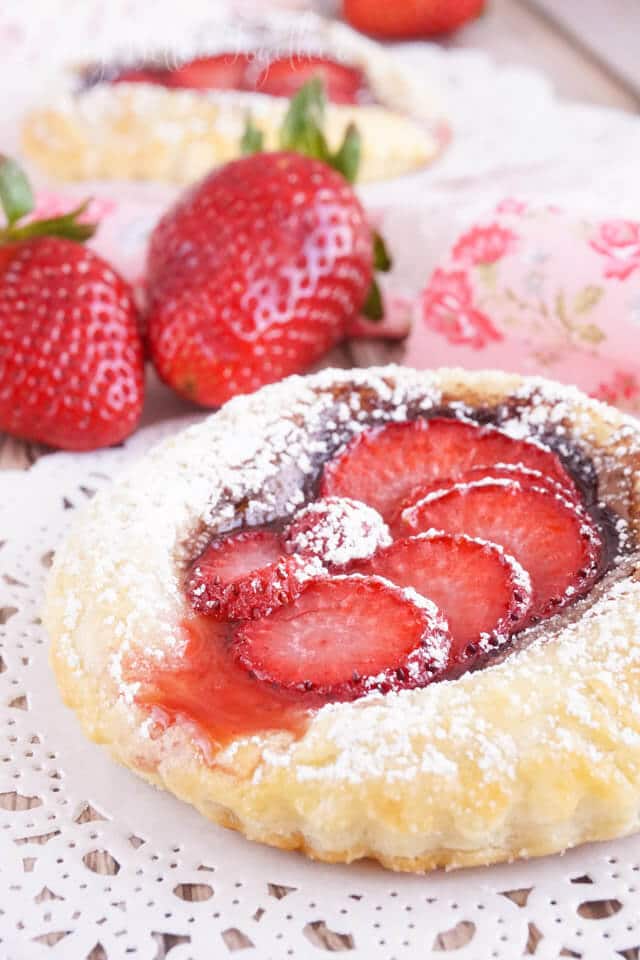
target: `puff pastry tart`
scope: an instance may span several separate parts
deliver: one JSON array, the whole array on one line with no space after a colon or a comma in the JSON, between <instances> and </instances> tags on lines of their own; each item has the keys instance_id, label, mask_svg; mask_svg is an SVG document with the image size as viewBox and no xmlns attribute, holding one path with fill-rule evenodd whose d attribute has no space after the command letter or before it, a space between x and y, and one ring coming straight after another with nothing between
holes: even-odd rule
<instances>
[{"instance_id":1,"label":"puff pastry tart","mask_svg":"<svg viewBox=\"0 0 640 960\"><path fill-rule=\"evenodd\" d=\"M326 120L326 135L332 149L338 148L348 125L355 121L364 139L360 180L386 179L421 168L437 155L447 138L447 129L423 75L412 80L389 52L345 26L314 15L270 12L268 19L237 17L230 47L228 23L205 42L183 46L170 60L162 56L131 61L131 52L115 59L77 68L64 77L49 103L29 114L22 129L25 154L51 175L64 179L141 179L185 183L200 178L215 165L237 157L248 112L264 136L266 149L275 148L289 97L314 74L323 77L329 101Z\"/></svg>"},{"instance_id":2,"label":"puff pastry tart","mask_svg":"<svg viewBox=\"0 0 640 960\"><path fill-rule=\"evenodd\" d=\"M637 422L571 388L500 373L425 372L391 367L362 371L334 371L288 380L227 404L221 411L160 445L88 506L55 558L45 607L54 667L65 701L76 710L88 737L107 745L118 760L197 807L205 816L263 842L336 862L370 856L400 871L480 864L559 851L578 843L626 834L638 828L640 804L640 570L638 563L640 428Z\"/></svg>"}]
</instances>

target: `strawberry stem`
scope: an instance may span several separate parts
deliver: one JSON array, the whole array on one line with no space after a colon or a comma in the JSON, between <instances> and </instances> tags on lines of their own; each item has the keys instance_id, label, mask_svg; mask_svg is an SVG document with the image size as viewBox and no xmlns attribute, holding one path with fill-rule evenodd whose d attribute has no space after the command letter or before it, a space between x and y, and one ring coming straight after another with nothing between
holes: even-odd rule
<instances>
[{"instance_id":1,"label":"strawberry stem","mask_svg":"<svg viewBox=\"0 0 640 960\"><path fill-rule=\"evenodd\" d=\"M361 312L369 321L380 322L384 316L384 303L381 291L377 281L374 276ZM375 272L388 272L392 266L392 260L389 254L384 240L380 233L372 230L373 248L373 264Z\"/></svg>"},{"instance_id":2,"label":"strawberry stem","mask_svg":"<svg viewBox=\"0 0 640 960\"><path fill-rule=\"evenodd\" d=\"M7 222L6 226L0 229L0 245L45 236L64 237L81 243L92 237L97 228L97 224L81 222L80 218L87 211L89 200L85 201L69 213L56 217L37 220L26 223L19 222L26 216L31 213L35 205L33 193L28 178L16 162L0 154L0 200Z\"/></svg>"},{"instance_id":3,"label":"strawberry stem","mask_svg":"<svg viewBox=\"0 0 640 960\"><path fill-rule=\"evenodd\" d=\"M296 151L323 161L343 175L348 182L353 184L357 177L361 159L362 141L357 127L352 123L347 127L342 143L336 152L331 152L323 130L326 106L326 98L322 81L316 77L307 82L292 99L281 129L280 144L282 149ZM380 287L374 277L362 310L363 314L371 321L380 321L384 316L384 304ZM372 231L374 271L387 272L391 269L392 261L382 237L377 231Z\"/></svg>"},{"instance_id":4,"label":"strawberry stem","mask_svg":"<svg viewBox=\"0 0 640 960\"><path fill-rule=\"evenodd\" d=\"M284 119L280 133L280 145L281 149L300 153L331 165L331 154L323 131L326 101L322 81L318 78L314 78L304 84L292 99Z\"/></svg>"},{"instance_id":5,"label":"strawberry stem","mask_svg":"<svg viewBox=\"0 0 640 960\"><path fill-rule=\"evenodd\" d=\"M361 138L356 126L353 123L348 126L342 143L337 152L333 154L331 165L339 172L343 175L348 182L354 183L356 179L361 159Z\"/></svg>"},{"instance_id":6,"label":"strawberry stem","mask_svg":"<svg viewBox=\"0 0 640 960\"><path fill-rule=\"evenodd\" d=\"M362 148L361 136L355 124L349 124L337 152L332 152L324 132L326 98L322 79L314 77L302 86L291 100L280 131L279 145L282 150L296 152L323 162L337 171L351 184L356 181L361 160ZM261 152L264 148L264 138L249 113L241 145L242 153L246 155ZM384 317L383 297L374 277L362 311L369 320L378 321ZM375 271L386 272L391 269L392 261L382 237L377 231L372 231L373 263Z\"/></svg>"},{"instance_id":7,"label":"strawberry stem","mask_svg":"<svg viewBox=\"0 0 640 960\"><path fill-rule=\"evenodd\" d=\"M373 257L374 269L379 272L389 272L393 265L392 259L389 253L383 237L378 231L373 231Z\"/></svg>"},{"instance_id":8,"label":"strawberry stem","mask_svg":"<svg viewBox=\"0 0 640 960\"><path fill-rule=\"evenodd\" d=\"M245 129L241 141L241 149L242 155L246 156L258 153L263 152L264 148L264 134L255 124L250 111L246 118Z\"/></svg>"},{"instance_id":9,"label":"strawberry stem","mask_svg":"<svg viewBox=\"0 0 640 960\"><path fill-rule=\"evenodd\" d=\"M10 158L0 154L0 202L9 226L32 211L34 206L34 197L29 181L17 163Z\"/></svg>"},{"instance_id":10,"label":"strawberry stem","mask_svg":"<svg viewBox=\"0 0 640 960\"><path fill-rule=\"evenodd\" d=\"M371 321L378 322L382 320L384 316L384 307L382 295L377 281L374 276L365 301L361 309L361 313Z\"/></svg>"},{"instance_id":11,"label":"strawberry stem","mask_svg":"<svg viewBox=\"0 0 640 960\"><path fill-rule=\"evenodd\" d=\"M297 152L322 161L342 174L349 183L355 182L358 172L361 154L361 138L356 126L352 123L347 127L342 143L336 152L331 152L324 131L326 100L323 83L320 78L314 77L300 88L298 92L292 99L284 119L280 134L280 149Z\"/></svg>"}]
</instances>

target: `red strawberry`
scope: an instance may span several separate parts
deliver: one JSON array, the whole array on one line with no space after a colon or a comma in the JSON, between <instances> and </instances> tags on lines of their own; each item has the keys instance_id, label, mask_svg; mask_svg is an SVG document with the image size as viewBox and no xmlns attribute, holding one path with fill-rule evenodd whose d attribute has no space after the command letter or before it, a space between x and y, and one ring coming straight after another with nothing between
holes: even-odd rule
<instances>
[{"instance_id":1,"label":"red strawberry","mask_svg":"<svg viewBox=\"0 0 640 960\"><path fill-rule=\"evenodd\" d=\"M286 552L318 557L328 568L341 567L352 561L372 556L378 548L391 544L390 532L379 514L364 503L343 498L330 498L313 502L298 512L285 535Z\"/></svg>"},{"instance_id":2,"label":"red strawberry","mask_svg":"<svg viewBox=\"0 0 640 960\"><path fill-rule=\"evenodd\" d=\"M70 450L88 450L120 442L134 430L141 412L144 392L144 363L142 343L137 329L137 313L131 289L102 258L76 241L88 238L96 228L79 220L86 205L67 215L48 220L21 222L34 206L28 181L13 162L0 156L0 193L8 223L0 232L0 431Z\"/></svg>"},{"instance_id":3,"label":"red strawberry","mask_svg":"<svg viewBox=\"0 0 640 960\"><path fill-rule=\"evenodd\" d=\"M367 84L361 70L322 56L307 55L309 56L289 56L271 61L258 76L255 85L256 89L262 93L289 98L294 95L313 77L319 77L323 83L328 100L335 103L354 104L358 102Z\"/></svg>"},{"instance_id":4,"label":"red strawberry","mask_svg":"<svg viewBox=\"0 0 640 960\"><path fill-rule=\"evenodd\" d=\"M184 63L167 72L166 84L171 87L177 87L191 89L231 89L240 90L244 88L248 65L252 62L249 54L228 52L210 56L204 56Z\"/></svg>"},{"instance_id":5,"label":"red strawberry","mask_svg":"<svg viewBox=\"0 0 640 960\"><path fill-rule=\"evenodd\" d=\"M322 572L322 566L299 556L285 557L281 537L273 531L258 530L239 533L213 541L191 567L187 578L186 593L196 611L223 620L247 619L264 616L283 604L288 603L299 595L305 579Z\"/></svg>"},{"instance_id":6,"label":"red strawberry","mask_svg":"<svg viewBox=\"0 0 640 960\"><path fill-rule=\"evenodd\" d=\"M402 587L410 587L434 602L447 619L452 637L451 659L453 663L475 659L479 652L488 652L503 644L523 623L531 605L531 584L528 576L520 566L497 546L460 535L425 534L398 540L369 559L356 564L353 569L368 575L376 574Z\"/></svg>"},{"instance_id":7,"label":"red strawberry","mask_svg":"<svg viewBox=\"0 0 640 960\"><path fill-rule=\"evenodd\" d=\"M344 0L343 10L346 20L357 29L383 38L396 39L437 35L452 31L480 14L485 7L485 0L414 0L402 3L396 2L385 3L378 0Z\"/></svg>"},{"instance_id":8,"label":"red strawberry","mask_svg":"<svg viewBox=\"0 0 640 960\"><path fill-rule=\"evenodd\" d=\"M573 499L577 492L573 482L566 472L563 484L553 477L543 474L540 469L535 469L525 466L521 463L497 463L487 467L473 467L457 478L455 482L460 483L469 483L484 480L498 480L502 479L513 480L547 489L552 493L557 494L568 499ZM444 481L440 481L439 486L444 488ZM451 482L448 482L447 486L451 486Z\"/></svg>"},{"instance_id":9,"label":"red strawberry","mask_svg":"<svg viewBox=\"0 0 640 960\"><path fill-rule=\"evenodd\" d=\"M148 263L148 279L152 303L147 325L152 359L161 378L181 394L207 406L218 406L237 393L247 392L288 375L305 370L344 336L348 320L360 310L372 280L372 235L357 196L340 175L321 162L293 153L273 153L246 157L213 172L162 218L152 235Z\"/></svg>"},{"instance_id":10,"label":"red strawberry","mask_svg":"<svg viewBox=\"0 0 640 960\"><path fill-rule=\"evenodd\" d=\"M133 67L124 69L116 73L113 77L110 82L115 84L124 83L142 83L167 85L169 73L165 70L149 67Z\"/></svg>"},{"instance_id":11,"label":"red strawberry","mask_svg":"<svg viewBox=\"0 0 640 960\"><path fill-rule=\"evenodd\" d=\"M249 119L241 147L250 155L215 171L188 192L162 219L152 234L148 260L148 333L151 355L160 376L178 392L206 406L218 406L236 394L250 391L292 373L304 371L344 336L351 320L361 311L371 318L380 318L384 311L372 269L387 270L392 265L381 237L370 229L359 201L349 184L356 178L361 142L356 127L350 126L339 149L332 153L322 130L325 101L321 82L315 77L292 100L283 122L280 138L282 152L254 155L262 149L262 135Z\"/></svg>"},{"instance_id":12,"label":"red strawberry","mask_svg":"<svg viewBox=\"0 0 640 960\"><path fill-rule=\"evenodd\" d=\"M402 521L407 535L434 529L449 533L462 533L498 544L514 557L530 575L533 589L532 615L539 618L554 613L564 605L587 592L598 575L602 546L601 538L588 516L573 503L544 489L511 480L485 481L468 484L456 484L448 491L432 494L403 512Z\"/></svg>"},{"instance_id":13,"label":"red strawberry","mask_svg":"<svg viewBox=\"0 0 640 960\"><path fill-rule=\"evenodd\" d=\"M376 427L354 437L336 457L325 465L320 485L320 496L342 496L364 501L375 508L389 522L404 499L419 485L447 478L457 478L473 467L488 467L498 463L519 464L551 477L577 497L575 485L556 455L549 450L529 441L515 439L495 428L452 419L434 418L429 420L421 419Z\"/></svg>"},{"instance_id":14,"label":"red strawberry","mask_svg":"<svg viewBox=\"0 0 640 960\"><path fill-rule=\"evenodd\" d=\"M422 484L413 489L401 503L389 525L393 531L405 529L402 522L402 515L405 510L413 506L430 494L447 491L456 483L470 483L479 481L514 480L522 482L528 486L532 485L546 489L567 499L573 500L572 492L555 480L542 474L539 470L530 469L518 464L498 464L488 467L477 467L469 469L456 478L439 479L431 483Z\"/></svg>"},{"instance_id":15,"label":"red strawberry","mask_svg":"<svg viewBox=\"0 0 640 960\"><path fill-rule=\"evenodd\" d=\"M391 584L377 578L350 576L310 580L297 600L267 617L239 625L231 647L238 661L258 679L286 688L315 693L335 699L353 699L374 690L381 692L423 686L446 667L450 640L446 624L432 603L411 599Z\"/></svg>"}]
</instances>

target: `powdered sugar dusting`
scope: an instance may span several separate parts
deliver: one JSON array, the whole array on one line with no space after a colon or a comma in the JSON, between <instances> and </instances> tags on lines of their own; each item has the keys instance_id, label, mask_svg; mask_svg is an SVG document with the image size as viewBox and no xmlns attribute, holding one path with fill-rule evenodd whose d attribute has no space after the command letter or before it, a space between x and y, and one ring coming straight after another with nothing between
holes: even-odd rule
<instances>
[{"instance_id":1,"label":"powdered sugar dusting","mask_svg":"<svg viewBox=\"0 0 640 960\"><path fill-rule=\"evenodd\" d=\"M50 172L68 179L124 178L192 182L207 173L215 162L223 163L237 156L248 110L265 135L266 148L277 149L278 131L288 104L285 99L246 91L180 89L143 83L109 83L110 65L124 65L158 59L162 66L175 66L199 56L231 52L255 54L256 69L275 57L309 54L328 55L362 70L376 102L353 105L329 104L327 112L327 131L330 142L337 144L345 128L354 120L365 133L361 175L365 180L394 176L426 165L442 147L438 126L443 115L436 98L425 89L424 78L417 84L384 48L343 25L309 13L269 11L268 17L254 9L249 17L216 2L210 6L206 20L197 34L165 36L154 52L152 44L157 31L127 29L124 44L110 42L105 50L99 35L89 38L81 54L85 63L93 59L92 74L98 85L83 90L81 77L75 69L48 80L48 104L26 118L24 144L30 155ZM166 55L168 38L172 56Z\"/></svg>"},{"instance_id":2,"label":"powdered sugar dusting","mask_svg":"<svg viewBox=\"0 0 640 960\"><path fill-rule=\"evenodd\" d=\"M353 561L370 557L381 547L389 545L392 541L388 526L377 511L360 501L338 497L328 497L309 504L297 513L287 533L285 542L288 550L318 557L331 566L341 567Z\"/></svg>"},{"instance_id":3,"label":"powdered sugar dusting","mask_svg":"<svg viewBox=\"0 0 640 960\"><path fill-rule=\"evenodd\" d=\"M425 629L422 645L409 656L407 663L407 670L410 679L414 678L418 682L425 672L424 663L426 657L429 664L429 672L434 676L446 667L451 641L448 624L440 609L430 600L411 588L401 588L381 576L362 578L382 581L389 588L400 593L423 612ZM367 686L373 690L379 689L383 677L368 677ZM359 578L360 574L351 574L350 577Z\"/></svg>"},{"instance_id":4,"label":"powdered sugar dusting","mask_svg":"<svg viewBox=\"0 0 640 960\"><path fill-rule=\"evenodd\" d=\"M514 596L514 602L509 614L519 621L530 607L532 592L531 577L521 564L499 544L476 537L471 537L464 534L457 534L456 538L480 544L487 550L499 554L510 569ZM506 620L499 623L493 633L481 633L478 643L478 648L484 652L491 652L495 650L497 644L508 641L508 629L510 625ZM417 535L416 539L427 539L441 537L441 531L431 530Z\"/></svg>"},{"instance_id":5,"label":"powdered sugar dusting","mask_svg":"<svg viewBox=\"0 0 640 960\"><path fill-rule=\"evenodd\" d=\"M467 416L500 379L455 371L432 374L390 367L365 371L326 371L309 378L295 377L228 404L221 412L161 444L109 489L98 494L86 508L54 563L53 584L65 584L50 601L72 625L63 651L72 669L108 670L115 690L129 704L135 693L123 679L122 660L133 647L156 659L183 643L180 623L186 609L181 584L186 565L211 536L223 531L292 517L313 491L323 461L371 423L398 421L456 405ZM628 578L616 583L615 579L565 618L555 617L529 646L501 664L478 673L416 691L368 696L354 704L330 704L317 713L303 739L284 747L259 738L264 750L254 776L257 783L279 765L289 766L297 779L328 778L353 782L373 776L411 779L417 771L444 778L456 777L454 742L464 742L478 768L479 784L514 775L520 747L493 722L484 729L478 722L475 691L479 683L498 689L516 718L536 708L538 679L557 669L574 692L547 710L557 729L564 709L576 716L594 705L589 692L590 677L617 702L621 695L640 721L640 696L620 678L619 665L640 658L640 644L629 644L629 629L640 638L640 584ZM633 530L640 434L637 423L571 389L534 379L510 391L507 380L496 398L511 397L499 425L513 436L532 437L552 429L560 446L579 443L595 463L603 505L631 514ZM102 622L101 636L113 638L105 650L96 650L93 634L83 642L80 626L90 613L92 623ZM325 763L304 762L320 736L334 745ZM550 751L559 750L549 726ZM73 588L90 580L93 591ZM615 522L625 524L621 511Z\"/></svg>"}]
</instances>

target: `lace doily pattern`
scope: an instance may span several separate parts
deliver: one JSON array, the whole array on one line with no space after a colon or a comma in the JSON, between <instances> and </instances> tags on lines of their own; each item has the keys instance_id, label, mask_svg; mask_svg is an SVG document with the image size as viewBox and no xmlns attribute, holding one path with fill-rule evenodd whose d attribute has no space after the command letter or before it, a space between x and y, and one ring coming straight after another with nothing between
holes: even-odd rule
<instances>
[{"instance_id":1,"label":"lace doily pattern","mask_svg":"<svg viewBox=\"0 0 640 960\"><path fill-rule=\"evenodd\" d=\"M73 715L61 705L47 661L47 641L40 622L43 583L54 553L76 508L162 435L177 428L176 423L146 429L122 448L84 456L61 454L43 458L26 473L8 471L0 476L0 583L0 720L3 730L0 754L0 842L1 858L0 955L21 960L45 956L99 960L130 955L151 960L170 951L171 960L198 960L206 956L221 957L242 950L261 958L310 957L329 949L376 960L437 957L451 950L458 957L511 959L528 953L540 957L636 958L640 937L637 891L640 887L640 837L582 848L561 857L488 869L420 877L390 874L372 865L328 866L256 845L203 821L195 811L116 766L101 749L84 741Z\"/></svg>"},{"instance_id":2,"label":"lace doily pattern","mask_svg":"<svg viewBox=\"0 0 640 960\"><path fill-rule=\"evenodd\" d=\"M426 877L396 876L366 864L330 867L256 845L204 822L195 811L115 766L99 748L85 741L72 714L62 707L47 662L47 642L39 619L44 577L75 509L173 425L143 432L122 448L88 456L58 455L40 460L29 472L0 473L0 955L10 960L122 958L193 960L237 954L262 960L322 956L323 949L374 960L452 956L474 960L563 957L636 960L640 954L640 837L583 848L547 860ZM510 192L608 215L640 216L640 181L637 175L640 127L636 119L609 111L557 103L546 81L528 70L496 68L484 54L405 47L405 63L440 78L457 135L442 162L423 175L367 189L369 202L383 207L390 240L420 234L420 259L407 259L394 278L401 289L415 290L462 225ZM146 23L122 12L127 0L99 5L105 19L98 31L92 23L96 2L76 3L61 36L57 4L9 5L0 16L5 68L14 79L1 126L6 150L17 150L18 119L28 102L40 102L49 70L84 48L89 28L107 50L112 31L172 31L173 0L151 7ZM135 277L146 233L168 198L151 186L117 193L131 212L124 227L115 215L103 225L105 252L117 236L120 266ZM88 193L111 198L113 189L91 184ZM64 192L72 197L88 192L85 185ZM418 216L413 213L417 193L422 198ZM206 13L211 1L192 5Z\"/></svg>"}]
</instances>

